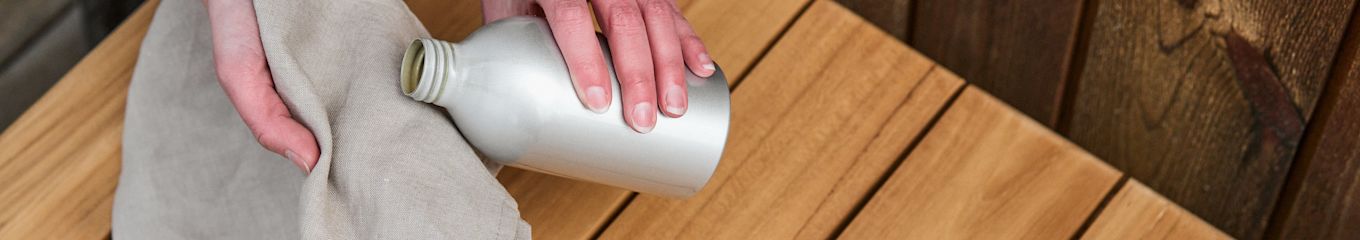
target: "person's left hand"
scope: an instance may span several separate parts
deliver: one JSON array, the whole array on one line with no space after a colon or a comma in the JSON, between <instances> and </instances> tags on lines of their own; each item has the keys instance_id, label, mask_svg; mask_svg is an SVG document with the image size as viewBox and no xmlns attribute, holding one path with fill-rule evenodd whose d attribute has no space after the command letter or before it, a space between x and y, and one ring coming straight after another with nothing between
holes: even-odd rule
<instances>
[{"instance_id":1,"label":"person's left hand","mask_svg":"<svg viewBox=\"0 0 1360 240\"><path fill-rule=\"evenodd\" d=\"M537 15L539 8L546 18L555 39L566 61L578 97L588 109L600 113L608 109L612 98L610 79L593 25L591 6L599 17L601 27L606 34L622 92L623 118L638 133L649 133L656 125L658 108L668 117L681 117L688 109L687 86L684 79L685 67L702 78L715 74L716 68L705 47L686 19L682 16L673 0L537 0L483 0L484 19L487 23L503 18L520 15Z\"/></svg>"},{"instance_id":2,"label":"person's left hand","mask_svg":"<svg viewBox=\"0 0 1360 240\"><path fill-rule=\"evenodd\" d=\"M262 44L252 0L204 0L209 19L212 36L213 59L218 80L235 108L258 142L267 149L287 158L304 172L310 172L319 160L319 149L314 136L306 127L292 117L290 112L275 89Z\"/></svg>"}]
</instances>

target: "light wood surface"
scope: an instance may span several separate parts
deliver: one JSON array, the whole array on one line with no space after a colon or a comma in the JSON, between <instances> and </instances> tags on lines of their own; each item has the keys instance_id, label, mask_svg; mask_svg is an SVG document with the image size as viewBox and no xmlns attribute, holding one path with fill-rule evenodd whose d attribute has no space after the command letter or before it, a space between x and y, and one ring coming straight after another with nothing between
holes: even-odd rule
<instances>
[{"instance_id":1,"label":"light wood surface","mask_svg":"<svg viewBox=\"0 0 1360 240\"><path fill-rule=\"evenodd\" d=\"M940 230L911 237L1017 237L1068 238L1078 233L1076 227L1091 217L1097 203L1108 195L1120 174L983 92L969 87L958 77L831 1L814 1L784 35L777 21L755 21L727 26L733 28L769 27L768 36L737 35L739 31L721 30L705 39L751 40L709 45L716 52L743 52L752 58L735 63L753 68L733 96L733 125L723 162L707 187L697 196L683 200L637 195L620 189L512 169L498 177L520 204L522 216L533 225L537 239L619 238L763 238L900 237L928 226ZM118 175L123 106L132 67L156 2L152 0L106 40L0 138L0 203L0 239L102 239L108 235L112 194ZM407 2L437 38L459 40L481 24L473 0L444 1L414 0ZM718 0L681 1L692 20L714 30L725 27L694 12L729 13ZM787 21L795 17L768 12L798 14L802 1L762 1L768 9L754 11ZM1162 210L1175 205L1152 205L1146 210L1135 204L1127 208L1109 207L1123 214ZM716 19L766 18L737 14ZM1203 224L1188 224L1183 227L1210 228Z\"/></svg>"},{"instance_id":2,"label":"light wood surface","mask_svg":"<svg viewBox=\"0 0 1360 240\"><path fill-rule=\"evenodd\" d=\"M734 84L742 79L745 73L758 61L758 57L773 43L781 32L790 25L801 9L812 1L803 0L678 0L678 6L711 53L714 60L723 67L729 82Z\"/></svg>"},{"instance_id":3,"label":"light wood surface","mask_svg":"<svg viewBox=\"0 0 1360 240\"><path fill-rule=\"evenodd\" d=\"M121 141L125 97L136 57L158 1L153 0L144 5L78 64L54 87L0 136L0 204L0 239L89 239L106 237L110 229L112 201L120 167Z\"/></svg>"},{"instance_id":4,"label":"light wood surface","mask_svg":"<svg viewBox=\"0 0 1360 240\"><path fill-rule=\"evenodd\" d=\"M976 87L968 87L955 101L921 142L849 225L841 237L852 239L1058 239L1071 237L1117 182L1122 174Z\"/></svg>"},{"instance_id":5,"label":"light wood surface","mask_svg":"<svg viewBox=\"0 0 1360 240\"><path fill-rule=\"evenodd\" d=\"M834 3L819 0L807 11L734 94L732 126L725 155L715 175L701 193L688 199L672 199L640 194L602 234L605 239L643 239L676 238L684 239L817 238L830 237L836 227L849 217L852 209L898 158L907 145L962 83L958 78L925 77L933 66L931 62Z\"/></svg>"},{"instance_id":6,"label":"light wood surface","mask_svg":"<svg viewBox=\"0 0 1360 240\"><path fill-rule=\"evenodd\" d=\"M1199 239L1203 240L1212 239L1232 239L1228 235L1210 226L1202 220L1171 202L1136 180L1129 180L1108 204L1081 239Z\"/></svg>"}]
</instances>

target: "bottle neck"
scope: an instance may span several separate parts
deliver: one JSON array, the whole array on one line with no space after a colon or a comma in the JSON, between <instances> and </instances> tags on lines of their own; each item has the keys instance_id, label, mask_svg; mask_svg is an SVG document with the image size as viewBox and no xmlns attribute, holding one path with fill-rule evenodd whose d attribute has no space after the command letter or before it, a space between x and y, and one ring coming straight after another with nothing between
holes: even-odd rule
<instances>
[{"instance_id":1,"label":"bottle neck","mask_svg":"<svg viewBox=\"0 0 1360 240\"><path fill-rule=\"evenodd\" d=\"M456 44L445 41L434 39L423 38L413 41L407 50L402 61L401 76L401 87L404 94L418 101L429 103L436 103L444 94L445 87L453 83L456 76L455 58L456 52Z\"/></svg>"}]
</instances>

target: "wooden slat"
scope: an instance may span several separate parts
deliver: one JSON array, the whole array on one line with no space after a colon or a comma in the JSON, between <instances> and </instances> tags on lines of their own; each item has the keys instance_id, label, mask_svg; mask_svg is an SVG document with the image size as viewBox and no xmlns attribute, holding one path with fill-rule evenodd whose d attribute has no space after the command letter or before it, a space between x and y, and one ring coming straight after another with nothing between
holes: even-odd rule
<instances>
[{"instance_id":1,"label":"wooden slat","mask_svg":"<svg viewBox=\"0 0 1360 240\"><path fill-rule=\"evenodd\" d=\"M1054 126L1057 122L1060 103L1076 41L1077 30L1082 13L1083 0L1025 0L1000 2L980 0L836 0L886 31L908 43L943 66L956 72L970 83L986 90L1048 126Z\"/></svg>"},{"instance_id":2,"label":"wooden slat","mask_svg":"<svg viewBox=\"0 0 1360 240\"><path fill-rule=\"evenodd\" d=\"M1124 186L1105 207L1081 238L1087 239L1232 239L1229 236L1166 199L1136 180L1129 180Z\"/></svg>"},{"instance_id":3,"label":"wooden slat","mask_svg":"<svg viewBox=\"0 0 1360 240\"><path fill-rule=\"evenodd\" d=\"M1084 0L1020 0L1006 1L976 0L916 0L917 9L910 41L911 45L943 66L956 72L970 83L983 89L1051 128L1056 123L1063 90L1076 40L1077 29Z\"/></svg>"},{"instance_id":4,"label":"wooden slat","mask_svg":"<svg viewBox=\"0 0 1360 240\"><path fill-rule=\"evenodd\" d=\"M0 176L4 176L4 181L0 181L0 219L0 239L81 239L102 238L108 235L110 228L112 200L120 163L120 146L125 96L140 46L158 1L152 0L142 6L56 85L0 136Z\"/></svg>"},{"instance_id":5,"label":"wooden slat","mask_svg":"<svg viewBox=\"0 0 1360 240\"><path fill-rule=\"evenodd\" d=\"M757 62L757 57L775 41L781 31L788 27L799 11L808 4L810 0L679 0L677 4L712 54L713 59L720 64L727 75L729 83L734 83L743 79L745 72Z\"/></svg>"},{"instance_id":6,"label":"wooden slat","mask_svg":"<svg viewBox=\"0 0 1360 240\"><path fill-rule=\"evenodd\" d=\"M517 169L507 168L497 178L518 202L522 217L533 226L533 233L536 237L556 239L582 239L591 237L618 211L633 193L622 189ZM756 58L778 35L808 1L804 0L764 0L754 1L696 0L682 0L677 3L714 56L728 74L730 84L742 79L741 73L754 64ZM437 39L460 40L481 24L480 4L475 0L407 0L408 5Z\"/></svg>"},{"instance_id":7,"label":"wooden slat","mask_svg":"<svg viewBox=\"0 0 1360 240\"><path fill-rule=\"evenodd\" d=\"M1351 0L1318 1L1099 1L1089 33L1087 54L1070 113L1068 137L1114 165L1237 238L1259 239L1273 210L1306 123L1321 92L1355 1ZM1245 41L1232 40L1238 36Z\"/></svg>"},{"instance_id":8,"label":"wooden slat","mask_svg":"<svg viewBox=\"0 0 1360 240\"><path fill-rule=\"evenodd\" d=\"M1347 39L1323 98L1320 102L1294 170L1279 212L1275 213L1271 228L1277 230L1272 237L1280 239L1338 239L1360 237L1360 162L1360 58L1360 18L1353 16Z\"/></svg>"},{"instance_id":9,"label":"wooden slat","mask_svg":"<svg viewBox=\"0 0 1360 240\"><path fill-rule=\"evenodd\" d=\"M1071 237L1114 186L1121 174L1058 135L975 87L969 86L954 102L925 137L849 225L842 236L849 239L1059 239Z\"/></svg>"},{"instance_id":10,"label":"wooden slat","mask_svg":"<svg viewBox=\"0 0 1360 240\"><path fill-rule=\"evenodd\" d=\"M904 149L963 82L942 69L935 69L931 62L832 1L816 1L775 46L733 96L733 120L726 153L715 175L700 193L688 199L672 199L640 194L604 232L603 239L642 239L679 238L684 239L829 238L898 158Z\"/></svg>"}]
</instances>

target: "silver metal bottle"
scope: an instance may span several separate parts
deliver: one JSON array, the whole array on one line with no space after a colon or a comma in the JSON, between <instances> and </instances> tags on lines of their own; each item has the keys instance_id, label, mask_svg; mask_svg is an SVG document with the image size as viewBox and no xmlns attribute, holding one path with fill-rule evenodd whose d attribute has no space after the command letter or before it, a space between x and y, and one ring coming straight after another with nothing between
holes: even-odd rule
<instances>
[{"instance_id":1,"label":"silver metal bottle","mask_svg":"<svg viewBox=\"0 0 1360 240\"><path fill-rule=\"evenodd\" d=\"M589 111L578 100L563 58L545 21L535 17L512 17L488 24L457 44L433 39L418 39L409 46L403 61L401 83L403 91L413 99L445 107L466 139L488 159L507 165L544 173L616 186L635 191L675 197L690 197L704 186L716 168L725 145L729 123L730 99L726 80L720 68L709 78L698 77L686 70L689 103L687 112L681 118L671 118L658 114L656 126L649 134L636 133L623 122L618 81L609 59L613 101L607 111L599 114ZM607 45L602 42L605 53L609 57Z\"/></svg>"}]
</instances>

